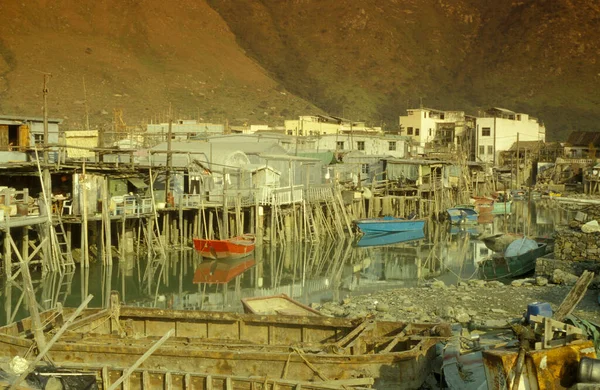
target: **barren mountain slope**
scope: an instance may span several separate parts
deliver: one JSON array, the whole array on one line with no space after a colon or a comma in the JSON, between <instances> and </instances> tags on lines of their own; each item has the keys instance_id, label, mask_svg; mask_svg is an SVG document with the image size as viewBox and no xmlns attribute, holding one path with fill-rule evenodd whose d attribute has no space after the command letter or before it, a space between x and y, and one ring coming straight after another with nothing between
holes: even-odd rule
<instances>
[{"instance_id":1,"label":"barren mountain slope","mask_svg":"<svg viewBox=\"0 0 600 390\"><path fill-rule=\"evenodd\" d=\"M111 122L113 108L122 108L128 125L165 116L170 103L178 116L216 121L277 123L304 113L326 112L393 128L407 107L422 105L443 109L462 109L472 114L494 105L536 115L547 123L549 139L556 139L572 129L597 130L600 114L597 90L600 84L599 47L600 4L595 0L385 0L181 0L176 2L141 0L57 1L37 0L22 2L7 0L0 3L0 113L41 115L43 72L53 73L49 86L50 116L67 118L69 126L82 124L85 111L83 84L84 75L92 124Z\"/></svg>"},{"instance_id":2,"label":"barren mountain slope","mask_svg":"<svg viewBox=\"0 0 600 390\"><path fill-rule=\"evenodd\" d=\"M473 113L491 106L501 106L526 112L539 117L546 122L550 139L569 129L597 130L600 111L596 90L600 84L599 47L600 5L594 0L530 0L526 1L424 0L357 1L353 0L320 1L314 0L208 0L227 22L243 47L267 69L274 73L287 88L330 112L395 124L398 115L409 106L425 105L443 109L465 109Z\"/></svg>"},{"instance_id":3,"label":"barren mountain slope","mask_svg":"<svg viewBox=\"0 0 600 390\"><path fill-rule=\"evenodd\" d=\"M83 124L85 113L84 76L92 124L111 123L114 108L121 108L128 124L165 117L170 104L178 117L202 118L206 120L240 122L282 121L280 115L296 114L305 110L316 111L310 104L287 93L239 48L234 36L218 14L203 1L185 0L175 1L126 1L114 0L73 2L66 0L33 0L25 2L8 0L0 3L0 112L7 114L41 115L43 72L52 73L49 83L49 112L51 117L64 117L69 126Z\"/></svg>"}]
</instances>

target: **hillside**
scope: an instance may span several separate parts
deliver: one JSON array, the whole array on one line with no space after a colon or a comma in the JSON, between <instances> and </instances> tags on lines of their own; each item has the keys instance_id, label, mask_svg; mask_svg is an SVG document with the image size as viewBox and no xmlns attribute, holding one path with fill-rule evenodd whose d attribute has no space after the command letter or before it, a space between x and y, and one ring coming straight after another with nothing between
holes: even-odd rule
<instances>
[{"instance_id":1,"label":"hillside","mask_svg":"<svg viewBox=\"0 0 600 390\"><path fill-rule=\"evenodd\" d=\"M531 0L499 2L488 0L359 0L181 0L177 2L126 1L106 0L99 2L83 1L75 7L68 0L17 2L8 0L10 4L0 3L0 112L34 115L41 114L42 71L51 73L49 103L51 116L65 117L69 126L81 125L85 113L84 76L92 124L110 123L113 108L122 108L128 125L164 117L170 104L177 116L232 123L280 123L301 114L325 112L396 129L399 115L420 104L441 109L462 109L471 114L495 105L539 116L547 125L549 139L566 138L567 130L599 130L600 108L596 91L600 85L599 46L600 4L592 0Z\"/></svg>"},{"instance_id":2,"label":"hillside","mask_svg":"<svg viewBox=\"0 0 600 390\"><path fill-rule=\"evenodd\" d=\"M68 0L34 0L26 2L0 1L0 113L42 116L42 100L43 72L50 73L48 103L50 116L64 118L66 126L75 127L84 124L86 96L88 104L91 124L107 127L113 119L113 108L122 109L125 122L129 125L166 118L170 105L176 118L198 118L223 123L226 119L231 123L274 121L291 112L319 111L309 103L286 92L284 87L273 80L261 66L247 56L224 21L204 1L182 0L175 2L135 1L81 1L78 5Z\"/></svg>"}]
</instances>

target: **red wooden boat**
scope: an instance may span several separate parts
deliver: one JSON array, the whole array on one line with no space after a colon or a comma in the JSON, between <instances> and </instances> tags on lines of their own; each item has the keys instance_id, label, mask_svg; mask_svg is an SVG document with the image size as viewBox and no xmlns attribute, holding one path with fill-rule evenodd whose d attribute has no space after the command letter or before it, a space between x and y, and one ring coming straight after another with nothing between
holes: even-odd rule
<instances>
[{"instance_id":1,"label":"red wooden boat","mask_svg":"<svg viewBox=\"0 0 600 390\"><path fill-rule=\"evenodd\" d=\"M194 247L204 257L216 259L242 257L252 253L255 248L255 236L250 234L243 235L222 240L216 240L197 238L193 238Z\"/></svg>"}]
</instances>

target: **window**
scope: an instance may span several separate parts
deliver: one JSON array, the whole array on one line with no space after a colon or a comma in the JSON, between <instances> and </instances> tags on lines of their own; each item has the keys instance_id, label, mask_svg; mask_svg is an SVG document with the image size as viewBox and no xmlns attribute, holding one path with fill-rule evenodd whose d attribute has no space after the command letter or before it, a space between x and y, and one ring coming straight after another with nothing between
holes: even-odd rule
<instances>
[{"instance_id":1,"label":"window","mask_svg":"<svg viewBox=\"0 0 600 390\"><path fill-rule=\"evenodd\" d=\"M363 151L365 150L365 142L363 141L357 141L357 149Z\"/></svg>"},{"instance_id":2,"label":"window","mask_svg":"<svg viewBox=\"0 0 600 390\"><path fill-rule=\"evenodd\" d=\"M364 174L368 174L369 172L369 165L367 164L361 164L361 173Z\"/></svg>"},{"instance_id":3,"label":"window","mask_svg":"<svg viewBox=\"0 0 600 390\"><path fill-rule=\"evenodd\" d=\"M488 255L489 253L489 252L488 248L479 248L480 255Z\"/></svg>"},{"instance_id":4,"label":"window","mask_svg":"<svg viewBox=\"0 0 600 390\"><path fill-rule=\"evenodd\" d=\"M415 131L415 136L419 136L419 128L416 128Z\"/></svg>"},{"instance_id":5,"label":"window","mask_svg":"<svg viewBox=\"0 0 600 390\"><path fill-rule=\"evenodd\" d=\"M396 141L389 141L389 145L388 150L391 151L395 151L396 149Z\"/></svg>"},{"instance_id":6,"label":"window","mask_svg":"<svg viewBox=\"0 0 600 390\"><path fill-rule=\"evenodd\" d=\"M42 134L34 134L34 141L35 145L42 145L44 142L44 135Z\"/></svg>"},{"instance_id":7,"label":"window","mask_svg":"<svg viewBox=\"0 0 600 390\"><path fill-rule=\"evenodd\" d=\"M491 129L488 127L483 127L482 130L482 136L490 136L491 134Z\"/></svg>"},{"instance_id":8,"label":"window","mask_svg":"<svg viewBox=\"0 0 600 390\"><path fill-rule=\"evenodd\" d=\"M344 141L337 141L336 144L336 149L339 150L344 150Z\"/></svg>"},{"instance_id":9,"label":"window","mask_svg":"<svg viewBox=\"0 0 600 390\"><path fill-rule=\"evenodd\" d=\"M407 134L409 135L413 135L413 128L411 127L407 127Z\"/></svg>"},{"instance_id":10,"label":"window","mask_svg":"<svg viewBox=\"0 0 600 390\"><path fill-rule=\"evenodd\" d=\"M493 147L492 145L488 145L488 153L489 155L493 155L494 151L493 152Z\"/></svg>"},{"instance_id":11,"label":"window","mask_svg":"<svg viewBox=\"0 0 600 390\"><path fill-rule=\"evenodd\" d=\"M481 145L479 147L479 155L484 155L485 153L485 146Z\"/></svg>"}]
</instances>

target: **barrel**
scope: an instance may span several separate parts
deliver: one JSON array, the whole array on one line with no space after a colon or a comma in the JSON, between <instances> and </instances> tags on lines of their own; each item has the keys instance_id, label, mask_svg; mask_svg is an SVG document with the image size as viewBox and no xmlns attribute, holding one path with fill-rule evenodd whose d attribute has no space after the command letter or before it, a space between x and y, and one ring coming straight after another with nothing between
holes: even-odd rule
<instances>
[{"instance_id":1,"label":"barrel","mask_svg":"<svg viewBox=\"0 0 600 390\"><path fill-rule=\"evenodd\" d=\"M577 379L578 383L600 383L600 360L588 357L584 357L580 360L577 375Z\"/></svg>"}]
</instances>

